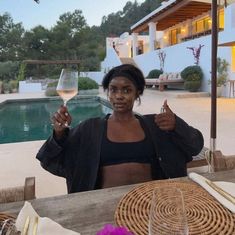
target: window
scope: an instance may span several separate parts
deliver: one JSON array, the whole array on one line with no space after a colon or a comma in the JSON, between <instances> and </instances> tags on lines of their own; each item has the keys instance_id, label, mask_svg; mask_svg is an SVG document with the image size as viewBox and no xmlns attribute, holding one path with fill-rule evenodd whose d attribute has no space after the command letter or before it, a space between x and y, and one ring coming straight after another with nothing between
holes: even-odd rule
<instances>
[{"instance_id":1,"label":"window","mask_svg":"<svg viewBox=\"0 0 235 235\"><path fill-rule=\"evenodd\" d=\"M177 44L179 42L179 38L178 38L181 32L181 29L180 28L176 28L176 29L171 30L170 34L171 40L171 45Z\"/></svg>"},{"instance_id":2,"label":"window","mask_svg":"<svg viewBox=\"0 0 235 235\"><path fill-rule=\"evenodd\" d=\"M204 31L204 19L203 19L196 21L196 32L200 32Z\"/></svg>"},{"instance_id":3,"label":"window","mask_svg":"<svg viewBox=\"0 0 235 235\"><path fill-rule=\"evenodd\" d=\"M218 20L219 21L218 24L220 29L224 29L224 9L220 9L219 11L219 15Z\"/></svg>"},{"instance_id":4,"label":"window","mask_svg":"<svg viewBox=\"0 0 235 235\"><path fill-rule=\"evenodd\" d=\"M205 30L210 30L212 26L212 21L210 17L206 17L204 20L204 24Z\"/></svg>"},{"instance_id":5,"label":"window","mask_svg":"<svg viewBox=\"0 0 235 235\"><path fill-rule=\"evenodd\" d=\"M232 49L232 53L231 64L231 68L232 72L235 72L235 46L233 46Z\"/></svg>"},{"instance_id":6,"label":"window","mask_svg":"<svg viewBox=\"0 0 235 235\"><path fill-rule=\"evenodd\" d=\"M212 23L211 17L209 16L207 16L200 19L196 20L192 22L192 33L195 34L206 31L211 29ZM218 25L220 29L223 29L224 27L224 10L223 8L219 10L218 15Z\"/></svg>"},{"instance_id":7,"label":"window","mask_svg":"<svg viewBox=\"0 0 235 235\"><path fill-rule=\"evenodd\" d=\"M211 29L212 24L211 17L207 16L193 22L192 24L192 28L193 34L194 34L206 31Z\"/></svg>"}]
</instances>

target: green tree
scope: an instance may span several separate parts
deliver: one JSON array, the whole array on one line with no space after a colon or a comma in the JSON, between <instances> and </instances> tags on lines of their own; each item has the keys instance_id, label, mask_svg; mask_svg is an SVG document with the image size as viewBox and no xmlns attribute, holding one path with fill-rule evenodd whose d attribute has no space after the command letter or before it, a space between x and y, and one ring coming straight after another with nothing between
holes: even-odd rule
<instances>
[{"instance_id":1,"label":"green tree","mask_svg":"<svg viewBox=\"0 0 235 235\"><path fill-rule=\"evenodd\" d=\"M26 65L25 63L21 63L19 70L19 75L18 73L17 80L20 81L21 81L25 79L25 75Z\"/></svg>"},{"instance_id":2,"label":"green tree","mask_svg":"<svg viewBox=\"0 0 235 235\"><path fill-rule=\"evenodd\" d=\"M10 60L15 61L20 59L20 54L19 52L21 47L24 30L21 23L15 24L14 25L13 20L11 17L8 13L4 13L6 14L0 15L0 61L8 61Z\"/></svg>"},{"instance_id":3,"label":"green tree","mask_svg":"<svg viewBox=\"0 0 235 235\"><path fill-rule=\"evenodd\" d=\"M0 80L8 81L12 79L12 80L17 78L17 75L19 67L19 63L15 61L16 62L11 61L7 61L5 62L0 62Z\"/></svg>"},{"instance_id":4,"label":"green tree","mask_svg":"<svg viewBox=\"0 0 235 235\"><path fill-rule=\"evenodd\" d=\"M80 35L82 31L88 27L84 18L81 11L80 10L76 10L72 13L69 12L64 14L59 17L59 21L57 21L57 24L51 29L47 56L52 59L78 59L77 50L77 49L81 44L82 46L82 42L80 39Z\"/></svg>"},{"instance_id":5,"label":"green tree","mask_svg":"<svg viewBox=\"0 0 235 235\"><path fill-rule=\"evenodd\" d=\"M48 49L49 45L48 45L50 34L49 30L46 29L42 26L38 26L28 31L26 31L22 45L22 48L21 53L24 58L29 59L44 59L48 58Z\"/></svg>"},{"instance_id":6,"label":"green tree","mask_svg":"<svg viewBox=\"0 0 235 235\"><path fill-rule=\"evenodd\" d=\"M140 5L136 1L133 3L129 1L127 2L122 11L117 11L119 12L108 14L110 15L102 17L102 22L100 28L103 33L105 37L110 36L118 36L124 32L130 32L130 27L137 22L142 18L154 10L160 5L162 1L160 0L147 0Z\"/></svg>"},{"instance_id":7,"label":"green tree","mask_svg":"<svg viewBox=\"0 0 235 235\"><path fill-rule=\"evenodd\" d=\"M78 59L81 61L80 70L87 71L98 70L100 63L105 57L105 38L109 36L118 36L124 32L129 31L131 26L159 6L161 2L160 0L147 0L139 5L137 1L133 2L128 1L122 10L104 17L100 26L89 27L86 22L81 10L77 10L65 13L60 16L55 26L50 29L46 29L42 26L38 26L30 30L25 32L21 24L14 24L12 19L8 13L0 15L0 61L22 61L26 59L44 59L48 60L73 59ZM60 72L62 66L56 66L42 65L44 66L27 65L27 70L24 72L26 77L33 76L42 77L47 76L51 76Z\"/></svg>"}]
</instances>

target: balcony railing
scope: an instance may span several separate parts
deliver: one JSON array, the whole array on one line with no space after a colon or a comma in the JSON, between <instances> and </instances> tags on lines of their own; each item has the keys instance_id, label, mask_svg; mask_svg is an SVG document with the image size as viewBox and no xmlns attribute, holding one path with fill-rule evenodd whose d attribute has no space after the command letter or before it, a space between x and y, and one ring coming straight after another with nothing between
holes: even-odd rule
<instances>
[{"instance_id":1,"label":"balcony railing","mask_svg":"<svg viewBox=\"0 0 235 235\"><path fill-rule=\"evenodd\" d=\"M211 33L211 29L209 29L207 30L193 34L182 38L181 37L181 41L186 41L194 39L200 37L208 35L212 34ZM225 29L223 28L219 28L219 31L223 31Z\"/></svg>"}]
</instances>

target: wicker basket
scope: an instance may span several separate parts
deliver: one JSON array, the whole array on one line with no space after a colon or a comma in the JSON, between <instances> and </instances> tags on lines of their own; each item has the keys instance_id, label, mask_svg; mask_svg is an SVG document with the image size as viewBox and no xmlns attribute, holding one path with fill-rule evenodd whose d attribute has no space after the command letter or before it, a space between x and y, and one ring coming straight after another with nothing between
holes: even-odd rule
<instances>
[{"instance_id":1,"label":"wicker basket","mask_svg":"<svg viewBox=\"0 0 235 235\"><path fill-rule=\"evenodd\" d=\"M200 234L211 235L225 235L235 234L235 215L225 208L206 191L194 182L182 182L170 180L166 180L162 181L152 181L135 188L128 193L122 198L117 207L115 213L115 220L117 225L126 227L136 235L148 235L148 228L150 205L153 191L155 187L164 186L173 186L182 190L184 197L186 211L190 235L196 235Z\"/></svg>"},{"instance_id":2,"label":"wicker basket","mask_svg":"<svg viewBox=\"0 0 235 235\"><path fill-rule=\"evenodd\" d=\"M0 232L1 230L2 234L6 234L6 232L10 230L10 228L12 232L8 234L19 234L14 232L15 230L15 225L14 227L16 217L12 215L4 213L0 213ZM12 227L14 229L11 229ZM4 229L2 228L4 227ZM3 229L3 232L2 230Z\"/></svg>"}]
</instances>

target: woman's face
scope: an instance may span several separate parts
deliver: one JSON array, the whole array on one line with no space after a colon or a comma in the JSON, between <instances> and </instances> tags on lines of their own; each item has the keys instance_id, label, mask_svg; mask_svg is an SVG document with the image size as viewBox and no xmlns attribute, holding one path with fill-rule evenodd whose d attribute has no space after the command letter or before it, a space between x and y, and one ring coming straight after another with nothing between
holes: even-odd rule
<instances>
[{"instance_id":1,"label":"woman's face","mask_svg":"<svg viewBox=\"0 0 235 235\"><path fill-rule=\"evenodd\" d=\"M114 112L127 112L132 111L133 106L135 101L138 96L138 92L135 86L132 81L125 77L114 77L110 82L108 88L108 94L111 105L112 104Z\"/></svg>"}]
</instances>

